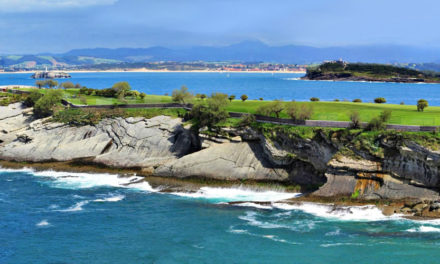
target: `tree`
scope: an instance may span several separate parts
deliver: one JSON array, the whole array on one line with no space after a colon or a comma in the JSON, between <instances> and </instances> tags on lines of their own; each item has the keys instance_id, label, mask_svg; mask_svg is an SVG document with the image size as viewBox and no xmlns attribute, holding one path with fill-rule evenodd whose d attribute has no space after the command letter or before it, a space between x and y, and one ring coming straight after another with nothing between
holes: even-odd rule
<instances>
[{"instance_id":1,"label":"tree","mask_svg":"<svg viewBox=\"0 0 440 264\"><path fill-rule=\"evenodd\" d=\"M147 96L146 95L143 91L142 93L139 94L141 95L139 95L142 100L145 100L143 99Z\"/></svg>"},{"instance_id":2,"label":"tree","mask_svg":"<svg viewBox=\"0 0 440 264\"><path fill-rule=\"evenodd\" d=\"M248 96L244 94L242 96L241 94L240 100L241 98L242 102L245 102L248 98Z\"/></svg>"},{"instance_id":3,"label":"tree","mask_svg":"<svg viewBox=\"0 0 440 264\"><path fill-rule=\"evenodd\" d=\"M207 95L205 94L201 94L200 97L202 100L206 99L207 97Z\"/></svg>"},{"instance_id":4,"label":"tree","mask_svg":"<svg viewBox=\"0 0 440 264\"><path fill-rule=\"evenodd\" d=\"M75 86L72 82L68 81L66 82L64 82L60 84L60 88L61 87L65 89L68 89L75 88Z\"/></svg>"},{"instance_id":5,"label":"tree","mask_svg":"<svg viewBox=\"0 0 440 264\"><path fill-rule=\"evenodd\" d=\"M31 92L26 98L23 103L25 106L29 107L33 107L38 100L44 95L37 90L32 90Z\"/></svg>"},{"instance_id":6,"label":"tree","mask_svg":"<svg viewBox=\"0 0 440 264\"><path fill-rule=\"evenodd\" d=\"M269 116L273 114L278 118L279 118L279 114L281 113L284 108L284 104L280 101L279 100L275 100L267 104L261 106L257 109L257 113L262 115L266 115Z\"/></svg>"},{"instance_id":7,"label":"tree","mask_svg":"<svg viewBox=\"0 0 440 264\"><path fill-rule=\"evenodd\" d=\"M230 95L228 98L231 103L233 100L235 100L236 96L234 95Z\"/></svg>"},{"instance_id":8,"label":"tree","mask_svg":"<svg viewBox=\"0 0 440 264\"><path fill-rule=\"evenodd\" d=\"M211 97L204 101L198 101L193 107L191 111L193 126L197 131L201 128L207 126L210 132L217 124L224 121L229 117L229 113L227 112L226 107L228 104L228 98L226 94L214 93Z\"/></svg>"},{"instance_id":9,"label":"tree","mask_svg":"<svg viewBox=\"0 0 440 264\"><path fill-rule=\"evenodd\" d=\"M428 101L424 99L421 99L417 101L417 111L419 111L423 112L426 107L428 107Z\"/></svg>"},{"instance_id":10,"label":"tree","mask_svg":"<svg viewBox=\"0 0 440 264\"><path fill-rule=\"evenodd\" d=\"M180 89L181 90L173 90L172 95L172 99L175 103L176 102L183 104L187 103L192 97L193 99L193 94L189 92L187 87L186 86L182 86Z\"/></svg>"},{"instance_id":11,"label":"tree","mask_svg":"<svg viewBox=\"0 0 440 264\"><path fill-rule=\"evenodd\" d=\"M77 89L81 88L81 86L78 82L76 85L75 83L75 88L79 88Z\"/></svg>"},{"instance_id":12,"label":"tree","mask_svg":"<svg viewBox=\"0 0 440 264\"><path fill-rule=\"evenodd\" d=\"M361 124L361 122L360 115L358 111L352 111L350 114L350 128L355 129L356 129L360 128Z\"/></svg>"},{"instance_id":13,"label":"tree","mask_svg":"<svg viewBox=\"0 0 440 264\"><path fill-rule=\"evenodd\" d=\"M287 104L286 111L290 118L294 120L299 120L301 121L310 119L313 113L313 106L309 104L299 104L296 102L290 102L288 103Z\"/></svg>"},{"instance_id":14,"label":"tree","mask_svg":"<svg viewBox=\"0 0 440 264\"><path fill-rule=\"evenodd\" d=\"M131 85L130 87L129 83L124 81L125 82L119 82L115 83L112 87L112 89L116 91L115 96L115 97L124 99L123 98L125 97L125 93L131 90Z\"/></svg>"},{"instance_id":15,"label":"tree","mask_svg":"<svg viewBox=\"0 0 440 264\"><path fill-rule=\"evenodd\" d=\"M46 82L46 86L50 88L51 89L54 87L58 86L58 81L54 80L47 80Z\"/></svg>"},{"instance_id":16,"label":"tree","mask_svg":"<svg viewBox=\"0 0 440 264\"><path fill-rule=\"evenodd\" d=\"M354 99L353 102L356 103L362 103L362 100L360 99Z\"/></svg>"},{"instance_id":17,"label":"tree","mask_svg":"<svg viewBox=\"0 0 440 264\"><path fill-rule=\"evenodd\" d=\"M376 117L372 118L369 122L367 126L367 130L373 131L382 130L386 129L386 124L389 120L391 118L391 114L392 114L391 110L386 110L382 112L381 113L378 117Z\"/></svg>"},{"instance_id":18,"label":"tree","mask_svg":"<svg viewBox=\"0 0 440 264\"><path fill-rule=\"evenodd\" d=\"M46 81L42 80L37 80L35 83L36 87L37 86L40 90L41 88L46 86Z\"/></svg>"},{"instance_id":19,"label":"tree","mask_svg":"<svg viewBox=\"0 0 440 264\"><path fill-rule=\"evenodd\" d=\"M310 100L311 101L313 102L320 101L320 99L316 97L311 97Z\"/></svg>"},{"instance_id":20,"label":"tree","mask_svg":"<svg viewBox=\"0 0 440 264\"><path fill-rule=\"evenodd\" d=\"M375 98L374 101L374 102L379 104L384 103L386 103L386 99L382 97L377 97L379 98Z\"/></svg>"},{"instance_id":21,"label":"tree","mask_svg":"<svg viewBox=\"0 0 440 264\"><path fill-rule=\"evenodd\" d=\"M61 103L60 102L62 98L62 91L60 90L50 90L34 104L34 115L37 117L44 117L49 116L54 113L53 112L53 108L57 105Z\"/></svg>"}]
</instances>

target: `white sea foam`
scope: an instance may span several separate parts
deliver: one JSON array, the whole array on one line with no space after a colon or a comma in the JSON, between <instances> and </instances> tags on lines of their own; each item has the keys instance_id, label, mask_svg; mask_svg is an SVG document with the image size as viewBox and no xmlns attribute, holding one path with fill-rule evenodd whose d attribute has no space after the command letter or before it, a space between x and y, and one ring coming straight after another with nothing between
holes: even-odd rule
<instances>
[{"instance_id":1,"label":"white sea foam","mask_svg":"<svg viewBox=\"0 0 440 264\"><path fill-rule=\"evenodd\" d=\"M327 244L322 244L319 246L324 247L329 247L346 246L362 246L365 244L359 243L329 243Z\"/></svg>"},{"instance_id":2,"label":"white sea foam","mask_svg":"<svg viewBox=\"0 0 440 264\"><path fill-rule=\"evenodd\" d=\"M245 207L252 207L260 209L265 209L269 210L274 208L273 207L269 205L263 205L255 203L249 202L246 202L242 203L233 204L234 206Z\"/></svg>"},{"instance_id":3,"label":"white sea foam","mask_svg":"<svg viewBox=\"0 0 440 264\"><path fill-rule=\"evenodd\" d=\"M89 203L89 201L85 200L86 201L82 201L77 203L70 207L66 209L58 210L56 211L65 212L72 212L81 211L83 210L83 206Z\"/></svg>"},{"instance_id":4,"label":"white sea foam","mask_svg":"<svg viewBox=\"0 0 440 264\"><path fill-rule=\"evenodd\" d=\"M51 225L50 224L47 220L43 220L35 225L38 227L43 227Z\"/></svg>"},{"instance_id":5,"label":"white sea foam","mask_svg":"<svg viewBox=\"0 0 440 264\"><path fill-rule=\"evenodd\" d=\"M292 193L269 191L257 191L249 189L243 188L224 188L202 187L197 192L193 193L182 193L178 192L173 194L175 195L193 198L198 198L215 200L231 202L236 201L242 201L247 202L258 201L263 202L278 201L292 198L296 197L300 195L299 193Z\"/></svg>"},{"instance_id":6,"label":"white sea foam","mask_svg":"<svg viewBox=\"0 0 440 264\"><path fill-rule=\"evenodd\" d=\"M243 235L247 235L257 237L268 239L272 240L277 242L290 244L295 245L299 245L303 243L294 242L285 240L280 238L275 235L263 235L252 233L247 230L241 229L235 229L231 226L229 229L230 234L231 233Z\"/></svg>"},{"instance_id":7,"label":"white sea foam","mask_svg":"<svg viewBox=\"0 0 440 264\"><path fill-rule=\"evenodd\" d=\"M34 172L34 170L30 168L25 167L20 169L14 169L4 168L0 166L0 173L4 172L8 173L9 172L21 172L30 173Z\"/></svg>"},{"instance_id":8,"label":"white sea foam","mask_svg":"<svg viewBox=\"0 0 440 264\"><path fill-rule=\"evenodd\" d=\"M52 183L55 187L61 188L72 189L81 189L105 186L115 187L130 188L151 192L155 190L145 181L143 181L143 178L138 176L122 177L116 174L111 174L103 173L99 174L85 173L61 172L53 171L45 171L35 172L32 174L38 177L48 177L54 180Z\"/></svg>"},{"instance_id":9,"label":"white sea foam","mask_svg":"<svg viewBox=\"0 0 440 264\"><path fill-rule=\"evenodd\" d=\"M126 197L123 195L113 195L115 196L111 196L103 198L92 200L95 202L115 202L123 200Z\"/></svg>"},{"instance_id":10,"label":"white sea foam","mask_svg":"<svg viewBox=\"0 0 440 264\"><path fill-rule=\"evenodd\" d=\"M299 210L316 216L321 217L340 220L353 221L378 221L396 219L400 219L400 215L386 216L376 207L371 205L363 206L337 207L329 205L310 203L292 204L275 203L272 205L276 208L284 210Z\"/></svg>"},{"instance_id":11,"label":"white sea foam","mask_svg":"<svg viewBox=\"0 0 440 264\"><path fill-rule=\"evenodd\" d=\"M438 228L430 226L426 226L422 225L422 226L416 228L412 228L405 231L409 232L416 233L414 232L427 233L440 232L440 228Z\"/></svg>"}]
</instances>

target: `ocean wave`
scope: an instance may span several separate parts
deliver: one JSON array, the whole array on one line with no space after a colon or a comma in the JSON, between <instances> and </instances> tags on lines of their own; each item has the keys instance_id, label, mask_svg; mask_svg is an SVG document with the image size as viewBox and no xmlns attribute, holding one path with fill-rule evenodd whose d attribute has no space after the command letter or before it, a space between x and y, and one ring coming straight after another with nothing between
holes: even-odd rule
<instances>
[{"instance_id":1,"label":"ocean wave","mask_svg":"<svg viewBox=\"0 0 440 264\"><path fill-rule=\"evenodd\" d=\"M111 196L104 198L96 199L92 201L96 202L115 202L123 200L126 197L123 195L115 195Z\"/></svg>"},{"instance_id":2,"label":"ocean wave","mask_svg":"<svg viewBox=\"0 0 440 264\"><path fill-rule=\"evenodd\" d=\"M55 211L64 212L74 212L81 211L83 210L83 206L89 203L91 201L86 200L84 201L79 202L68 208L67 209L57 210Z\"/></svg>"},{"instance_id":3,"label":"ocean wave","mask_svg":"<svg viewBox=\"0 0 440 264\"><path fill-rule=\"evenodd\" d=\"M319 246L324 247L329 247L346 246L364 246L364 244L362 243L329 243L327 244L322 244Z\"/></svg>"},{"instance_id":4,"label":"ocean wave","mask_svg":"<svg viewBox=\"0 0 440 264\"><path fill-rule=\"evenodd\" d=\"M291 204L275 203L272 205L276 208L283 210L299 210L304 212L310 214L320 217L334 219L338 220L353 221L379 221L397 219L401 219L401 215L385 216L380 209L375 206L371 205L361 206L349 206L339 207L328 205L311 203Z\"/></svg>"},{"instance_id":5,"label":"ocean wave","mask_svg":"<svg viewBox=\"0 0 440 264\"><path fill-rule=\"evenodd\" d=\"M0 166L0 173L12 173L16 172L33 173L35 170L34 169L25 167L20 169L16 169L4 168Z\"/></svg>"},{"instance_id":6,"label":"ocean wave","mask_svg":"<svg viewBox=\"0 0 440 264\"><path fill-rule=\"evenodd\" d=\"M55 187L59 188L72 189L84 189L96 187L101 187L106 186L113 187L128 188L151 192L155 191L149 184L148 182L144 181L143 177L136 176L122 177L116 174L100 173L95 174L93 173L83 173L65 172L61 172L48 170L46 171L33 172L32 174L37 177L47 177L54 180L50 183Z\"/></svg>"},{"instance_id":7,"label":"ocean wave","mask_svg":"<svg viewBox=\"0 0 440 264\"><path fill-rule=\"evenodd\" d=\"M197 192L192 193L176 192L171 194L184 197L194 198L198 198L228 202L240 201L247 202L267 202L284 200L296 197L300 195L299 193L291 193L271 191L257 191L245 188L225 188L205 187L201 187Z\"/></svg>"},{"instance_id":8,"label":"ocean wave","mask_svg":"<svg viewBox=\"0 0 440 264\"><path fill-rule=\"evenodd\" d=\"M245 207L251 207L259 209L264 209L269 210L273 209L273 207L269 205L263 205L255 203L249 202L246 202L242 203L233 204L234 206ZM222 204L224 204L223 202Z\"/></svg>"},{"instance_id":9,"label":"ocean wave","mask_svg":"<svg viewBox=\"0 0 440 264\"><path fill-rule=\"evenodd\" d=\"M267 221L260 220L257 218L261 215L254 211L247 211L244 215L237 217L240 219L246 221L248 225L254 226L265 229L286 229L294 231L301 231L299 232L309 231L315 228L315 224L314 221L306 220L301 220L293 222L286 224L276 222L283 219L281 218L271 219Z\"/></svg>"},{"instance_id":10,"label":"ocean wave","mask_svg":"<svg viewBox=\"0 0 440 264\"><path fill-rule=\"evenodd\" d=\"M233 228L235 227L231 226L228 231L228 232L241 235L246 235L263 238L271 240L277 242L289 244L294 245L301 245L302 243L290 241L277 237L279 236L273 235L263 235L252 233L247 230L241 229L235 229Z\"/></svg>"},{"instance_id":11,"label":"ocean wave","mask_svg":"<svg viewBox=\"0 0 440 264\"><path fill-rule=\"evenodd\" d=\"M45 227L50 225L50 224L47 220L43 220L35 225L38 227Z\"/></svg>"},{"instance_id":12,"label":"ocean wave","mask_svg":"<svg viewBox=\"0 0 440 264\"><path fill-rule=\"evenodd\" d=\"M440 228L438 228L430 226L423 226L422 224L422 226L415 228L408 229L405 231L413 233L415 232L428 233L435 233L440 232Z\"/></svg>"}]
</instances>

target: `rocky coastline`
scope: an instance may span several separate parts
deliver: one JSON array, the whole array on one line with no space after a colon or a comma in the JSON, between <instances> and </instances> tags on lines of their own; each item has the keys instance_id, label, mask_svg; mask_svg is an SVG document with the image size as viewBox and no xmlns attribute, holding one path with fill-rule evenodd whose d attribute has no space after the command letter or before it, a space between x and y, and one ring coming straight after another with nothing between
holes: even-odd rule
<instances>
[{"instance_id":1,"label":"rocky coastline","mask_svg":"<svg viewBox=\"0 0 440 264\"><path fill-rule=\"evenodd\" d=\"M22 166L71 170L96 170L141 175L164 191L186 190L193 191L202 184L229 185L244 183L273 183L289 190L301 191L305 195L289 202L319 202L336 204L341 206L355 204L376 204L387 214L402 214L411 217L440 217L439 187L440 152L411 140L396 136L378 135L372 146L350 140L350 136L337 131L318 131L311 137L304 137L279 130L264 132L249 127L224 129L220 137L194 133L181 119L164 116L149 118L121 118L105 119L93 126L71 126L46 119L33 119L31 108L23 108L19 103L0 108L0 154L1 166L17 167Z\"/></svg>"},{"instance_id":2,"label":"rocky coastline","mask_svg":"<svg viewBox=\"0 0 440 264\"><path fill-rule=\"evenodd\" d=\"M306 75L300 79L305 80L328 81L340 81L363 82L381 82L404 83L439 83L439 81L434 80L430 79L420 78L406 78L398 77L386 78L382 78L363 76L357 76L349 75L342 73L341 74L335 73L325 73L327 74Z\"/></svg>"}]
</instances>

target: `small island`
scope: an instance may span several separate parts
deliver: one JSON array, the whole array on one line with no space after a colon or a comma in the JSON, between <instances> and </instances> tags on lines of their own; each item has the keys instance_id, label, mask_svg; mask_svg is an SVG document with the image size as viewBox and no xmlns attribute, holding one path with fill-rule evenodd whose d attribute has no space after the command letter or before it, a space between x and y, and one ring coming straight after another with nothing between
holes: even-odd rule
<instances>
[{"instance_id":1,"label":"small island","mask_svg":"<svg viewBox=\"0 0 440 264\"><path fill-rule=\"evenodd\" d=\"M305 80L322 80L345 81L356 81L379 82L419 83L440 83L440 73L423 72L407 68L381 64L355 63L348 63L340 60L338 61L326 62L316 67L312 67L308 68L306 74L302 79Z\"/></svg>"},{"instance_id":2,"label":"small island","mask_svg":"<svg viewBox=\"0 0 440 264\"><path fill-rule=\"evenodd\" d=\"M47 69L44 71L38 71L34 73L31 77L31 78L36 79L62 79L71 78L70 74L66 73L67 72L53 71L47 71Z\"/></svg>"}]
</instances>

